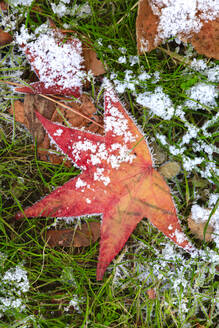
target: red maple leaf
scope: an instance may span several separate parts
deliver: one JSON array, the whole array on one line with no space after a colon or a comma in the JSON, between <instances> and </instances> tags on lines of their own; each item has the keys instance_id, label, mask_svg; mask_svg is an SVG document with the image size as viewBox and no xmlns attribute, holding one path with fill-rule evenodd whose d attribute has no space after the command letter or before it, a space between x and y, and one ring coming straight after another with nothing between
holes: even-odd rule
<instances>
[{"instance_id":1,"label":"red maple leaf","mask_svg":"<svg viewBox=\"0 0 219 328\"><path fill-rule=\"evenodd\" d=\"M75 129L65 127L51 122L38 113L37 116L54 142L76 165L82 169L82 173L77 177L72 179L32 206L17 215L18 218L23 216L32 217L40 216L63 217L102 214L100 251L97 269L97 279L101 280L106 269L109 264L122 248L132 232L143 217L147 217L151 223L177 244L189 252L194 249L182 231L176 214L176 210L168 187L162 176L153 168L152 157L146 141L115 95L112 89L105 92L105 135L103 136Z\"/></svg>"},{"instance_id":2,"label":"red maple leaf","mask_svg":"<svg viewBox=\"0 0 219 328\"><path fill-rule=\"evenodd\" d=\"M47 33L43 33L34 41L28 43L22 42L22 37L20 41L19 39L21 48L23 49L28 60L32 68L38 77L40 82L35 82L30 84L30 87L26 86L16 88L15 91L24 93L39 94L59 94L69 96L73 96L77 98L81 97L82 83L81 81L83 77L82 64L84 60L82 56L82 46L81 41L76 38L72 38L64 41L65 36L66 35L57 30L48 29Z\"/></svg>"}]
</instances>

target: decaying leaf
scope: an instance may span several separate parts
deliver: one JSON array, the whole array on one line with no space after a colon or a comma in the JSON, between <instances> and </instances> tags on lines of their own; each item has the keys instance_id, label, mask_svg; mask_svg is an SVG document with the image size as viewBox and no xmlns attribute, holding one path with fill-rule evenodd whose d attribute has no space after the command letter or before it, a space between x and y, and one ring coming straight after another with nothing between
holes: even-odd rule
<instances>
[{"instance_id":1,"label":"decaying leaf","mask_svg":"<svg viewBox=\"0 0 219 328\"><path fill-rule=\"evenodd\" d=\"M188 42L191 42L194 47L199 54L203 54L208 57L212 57L218 60L219 60L219 18L218 16L215 20L206 22L203 25L199 33L193 35L191 39L188 39Z\"/></svg>"},{"instance_id":2,"label":"decaying leaf","mask_svg":"<svg viewBox=\"0 0 219 328\"><path fill-rule=\"evenodd\" d=\"M13 39L11 35L7 32L6 32L1 29L0 30L0 46L11 43Z\"/></svg>"},{"instance_id":3,"label":"decaying leaf","mask_svg":"<svg viewBox=\"0 0 219 328\"><path fill-rule=\"evenodd\" d=\"M8 4L3 1L0 1L0 8L2 11L6 11L8 8Z\"/></svg>"},{"instance_id":4,"label":"decaying leaf","mask_svg":"<svg viewBox=\"0 0 219 328\"><path fill-rule=\"evenodd\" d=\"M219 210L217 207L216 210L212 212L213 208L204 208L198 205L199 204L194 204L191 209L191 214L188 219L188 224L191 231L198 238L203 240L204 238L204 231L205 233L205 239L207 241L214 239L214 230L216 229L219 215ZM205 230L206 228L207 228L206 233Z\"/></svg>"},{"instance_id":5,"label":"decaying leaf","mask_svg":"<svg viewBox=\"0 0 219 328\"><path fill-rule=\"evenodd\" d=\"M159 21L159 20L158 16L153 13L152 9L148 0L139 0L138 9L138 13L136 21L136 31L137 43L137 47L139 54L143 54L144 52L148 52L152 50L158 46L160 44L156 43L155 45L155 40L157 33L157 29Z\"/></svg>"},{"instance_id":6,"label":"decaying leaf","mask_svg":"<svg viewBox=\"0 0 219 328\"><path fill-rule=\"evenodd\" d=\"M106 89L104 97L105 115L104 113L105 135L93 134L82 130L68 128L51 122L38 113L37 116L55 144L83 171L80 175L66 183L32 206L17 214L16 218L41 216L62 217L102 214L100 251L97 269L97 279L101 280L107 267L115 256L119 253L138 223L145 217L156 227L177 244L187 251L192 252L194 248L183 233L178 220L175 207L168 186L160 174L153 168L151 154L146 141L142 134L119 101L110 85L106 83Z\"/></svg>"},{"instance_id":7,"label":"decaying leaf","mask_svg":"<svg viewBox=\"0 0 219 328\"><path fill-rule=\"evenodd\" d=\"M104 74L105 72L104 66L102 62L98 59L97 60L97 55L95 51L93 49L86 45L85 46L84 44L83 49L84 65L87 72L91 70L94 76L98 76Z\"/></svg>"},{"instance_id":8,"label":"decaying leaf","mask_svg":"<svg viewBox=\"0 0 219 328\"><path fill-rule=\"evenodd\" d=\"M147 290L147 294L149 299L156 299L156 292L154 288L149 289Z\"/></svg>"},{"instance_id":9,"label":"decaying leaf","mask_svg":"<svg viewBox=\"0 0 219 328\"><path fill-rule=\"evenodd\" d=\"M81 229L79 226L75 231L74 229L56 230L49 230L46 235L46 239L49 245L52 247L60 246L65 247L84 247L88 246L97 241L100 236L100 222L88 222L90 223L85 223L81 225Z\"/></svg>"},{"instance_id":10,"label":"decaying leaf","mask_svg":"<svg viewBox=\"0 0 219 328\"><path fill-rule=\"evenodd\" d=\"M158 171L162 174L165 178L170 179L174 177L179 174L181 168L179 163L174 161L170 161L165 163L161 166L160 166Z\"/></svg>"},{"instance_id":11,"label":"decaying leaf","mask_svg":"<svg viewBox=\"0 0 219 328\"><path fill-rule=\"evenodd\" d=\"M24 103L18 100L17 99L9 109L10 114L14 115L15 116L15 120L20 123L26 126L26 127L28 126L28 122L26 116L25 118L24 109Z\"/></svg>"},{"instance_id":12,"label":"decaying leaf","mask_svg":"<svg viewBox=\"0 0 219 328\"><path fill-rule=\"evenodd\" d=\"M197 1L196 6L189 6L189 2L185 1L178 2L170 1L171 2L152 0L139 0L138 13L136 23L137 46L139 54L153 50L163 42L174 36L185 42L191 42L198 53L217 59L219 59L219 16L218 7L212 3L210 4Z\"/></svg>"},{"instance_id":13,"label":"decaying leaf","mask_svg":"<svg viewBox=\"0 0 219 328\"><path fill-rule=\"evenodd\" d=\"M26 126L29 130L33 137L34 141L36 140L37 144L37 152L40 159L45 161L49 161L54 164L59 164L63 162L64 157L53 152L53 151L57 152L56 147L52 144L50 139L35 114L36 110L37 111L50 120L55 122L64 123L62 115L70 125L79 128L85 128L91 132L96 133L103 133L103 129L93 123L88 122L82 117L69 110L60 107L58 112L61 112L62 116L56 111L56 105L52 102L37 95L26 94L23 103L17 100L9 111L13 115L14 112L16 122L17 121ZM79 113L81 113L92 119L96 122L102 124L102 120L99 116L95 115L96 109L89 96L83 94L80 99L80 102L68 102L69 106ZM71 166L71 162L66 160L64 165Z\"/></svg>"},{"instance_id":14,"label":"decaying leaf","mask_svg":"<svg viewBox=\"0 0 219 328\"><path fill-rule=\"evenodd\" d=\"M188 219L188 224L189 228L191 231L198 239L203 240L204 240L204 230L206 223L207 222L198 222L198 223L190 216ZM205 236L205 241L207 241L207 242L212 240L212 234L214 230L212 226L208 225Z\"/></svg>"}]
</instances>

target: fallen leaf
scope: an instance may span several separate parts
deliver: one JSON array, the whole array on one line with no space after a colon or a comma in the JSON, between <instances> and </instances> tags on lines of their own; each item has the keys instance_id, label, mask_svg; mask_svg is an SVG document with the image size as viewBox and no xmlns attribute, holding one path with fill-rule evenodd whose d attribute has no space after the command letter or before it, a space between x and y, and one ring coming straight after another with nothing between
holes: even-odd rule
<instances>
[{"instance_id":1,"label":"fallen leaf","mask_svg":"<svg viewBox=\"0 0 219 328\"><path fill-rule=\"evenodd\" d=\"M1 29L0 30L0 46L11 43L13 39L11 35L7 32L6 32Z\"/></svg>"},{"instance_id":2,"label":"fallen leaf","mask_svg":"<svg viewBox=\"0 0 219 328\"><path fill-rule=\"evenodd\" d=\"M192 35L194 36L190 39L187 40L191 42L195 49L199 54L203 54L208 57L212 57L218 60L219 60L219 18L218 16L215 20L206 22L203 25L199 33Z\"/></svg>"},{"instance_id":3,"label":"fallen leaf","mask_svg":"<svg viewBox=\"0 0 219 328\"><path fill-rule=\"evenodd\" d=\"M16 100L10 108L9 110L10 114L14 114L15 118L16 121L19 122L27 127L28 127L28 122L26 116L25 118L24 109L24 103L18 100Z\"/></svg>"},{"instance_id":4,"label":"fallen leaf","mask_svg":"<svg viewBox=\"0 0 219 328\"><path fill-rule=\"evenodd\" d=\"M158 171L162 174L165 178L170 179L174 177L179 174L181 168L179 163L174 161L170 161L165 163L161 166L160 166Z\"/></svg>"},{"instance_id":5,"label":"fallen leaf","mask_svg":"<svg viewBox=\"0 0 219 328\"><path fill-rule=\"evenodd\" d=\"M201 222L197 223L196 221L191 218L193 217L189 217L188 220L188 226L192 233L193 234L199 239L202 240L204 240L204 230L206 223L207 222ZM208 225L205 236L205 241L207 241L207 242L212 240L212 234L214 230L212 226Z\"/></svg>"},{"instance_id":6,"label":"fallen leaf","mask_svg":"<svg viewBox=\"0 0 219 328\"><path fill-rule=\"evenodd\" d=\"M139 54L143 54L145 52L149 52L158 46L158 43L155 44L155 39L157 34L157 30L159 22L159 17L153 13L152 9L148 0L140 0L138 4L138 12L136 22L136 30L137 46L138 52Z\"/></svg>"},{"instance_id":7,"label":"fallen leaf","mask_svg":"<svg viewBox=\"0 0 219 328\"><path fill-rule=\"evenodd\" d=\"M2 11L6 11L8 8L8 4L3 1L0 1L0 8Z\"/></svg>"},{"instance_id":8,"label":"fallen leaf","mask_svg":"<svg viewBox=\"0 0 219 328\"><path fill-rule=\"evenodd\" d=\"M147 294L149 299L156 299L156 292L154 288L150 288L152 289L147 290Z\"/></svg>"},{"instance_id":9,"label":"fallen leaf","mask_svg":"<svg viewBox=\"0 0 219 328\"><path fill-rule=\"evenodd\" d=\"M176 37L184 42L191 42L198 53L203 54L208 57L219 59L219 18L213 7L209 5L208 11L201 3L196 8L192 8L184 2L180 4L169 3L164 1L148 0L140 0L138 6L138 12L136 22L137 50L139 54L150 51L156 48L163 42L171 37ZM166 15L168 15L169 26L166 22Z\"/></svg>"},{"instance_id":10,"label":"fallen leaf","mask_svg":"<svg viewBox=\"0 0 219 328\"><path fill-rule=\"evenodd\" d=\"M67 96L73 96L77 98L80 97L82 92L83 66L82 45L80 40L76 38L69 38L63 42L65 35L59 31L48 28L47 33L41 33L37 39L26 44L24 44L22 34L19 36L18 41L26 56L32 68L38 77L40 82L35 82L30 84L30 87L26 86L15 88L15 91L24 93L41 94L59 94ZM23 31L25 37L26 31Z\"/></svg>"},{"instance_id":11,"label":"fallen leaf","mask_svg":"<svg viewBox=\"0 0 219 328\"><path fill-rule=\"evenodd\" d=\"M81 228L77 227L76 232L74 229L56 230L49 230L46 235L46 239L49 245L52 247L60 246L65 247L84 247L88 246L97 241L97 240L100 236L100 223L98 222L88 222L90 223L85 223L81 225Z\"/></svg>"},{"instance_id":12,"label":"fallen leaf","mask_svg":"<svg viewBox=\"0 0 219 328\"><path fill-rule=\"evenodd\" d=\"M85 68L87 72L91 70L94 76L98 76L104 74L105 72L104 66L102 62L98 59L97 60L97 55L95 51L91 48L88 46L83 46L83 52L84 62Z\"/></svg>"},{"instance_id":13,"label":"fallen leaf","mask_svg":"<svg viewBox=\"0 0 219 328\"><path fill-rule=\"evenodd\" d=\"M167 153L155 142L153 142L152 141L151 146L153 150L154 155L155 153L154 161L157 167L158 164L159 165L163 164L167 159L168 157Z\"/></svg>"},{"instance_id":14,"label":"fallen leaf","mask_svg":"<svg viewBox=\"0 0 219 328\"><path fill-rule=\"evenodd\" d=\"M196 328L206 328L206 326L202 325L198 323L197 323L195 327Z\"/></svg>"},{"instance_id":15,"label":"fallen leaf","mask_svg":"<svg viewBox=\"0 0 219 328\"><path fill-rule=\"evenodd\" d=\"M176 214L176 210L168 186L160 174L153 168L151 154L145 139L119 101L110 85L106 85L104 98L105 113L104 117L105 129L105 135L93 134L82 130L69 128L51 122L37 112L37 116L55 144L78 166L82 169L82 173L77 177L72 179L32 206L17 214L15 218L44 216L57 217L64 217L102 214L100 251L97 268L97 279L101 280L107 267L115 256L119 253L138 223L146 216L151 223L177 244L190 252L194 251L194 247L190 243L182 231Z\"/></svg>"},{"instance_id":16,"label":"fallen leaf","mask_svg":"<svg viewBox=\"0 0 219 328\"><path fill-rule=\"evenodd\" d=\"M101 61L97 59L97 53L86 43L82 43L79 39L67 36L67 31L63 32L56 28L54 24L50 21L51 28L48 28L48 32L40 35L37 39L26 44L23 43L22 38L18 39L21 47L24 51L26 56L29 61L32 68L40 80L38 82L30 83L30 86L26 86L15 88L15 91L24 93L39 94L59 94L67 96L72 96L79 98L82 93L82 82L86 83L86 76L85 72L92 71L93 75L97 76L105 73L104 65Z\"/></svg>"},{"instance_id":17,"label":"fallen leaf","mask_svg":"<svg viewBox=\"0 0 219 328\"><path fill-rule=\"evenodd\" d=\"M35 114L36 110L50 120L55 122L64 123L64 121L61 116L56 110L56 105L52 102L37 95L26 94L24 98L24 103L17 100L9 110L12 115L15 114L15 120L26 126L29 130L33 137L34 141L36 140L37 144L37 152L40 159L44 161L49 161L54 164L60 164L65 157L52 152L53 151L57 151L56 147L52 144L50 139ZM59 110L68 123L74 127L85 128L91 132L96 133L102 133L103 129L93 123L88 122L81 116L61 107ZM79 113L81 113L92 119L96 122L102 124L102 120L99 116L95 115L96 109L89 96L85 95L82 95L79 103L73 102L68 102L69 106ZM64 162L67 167L72 166L71 161L68 160Z\"/></svg>"}]
</instances>

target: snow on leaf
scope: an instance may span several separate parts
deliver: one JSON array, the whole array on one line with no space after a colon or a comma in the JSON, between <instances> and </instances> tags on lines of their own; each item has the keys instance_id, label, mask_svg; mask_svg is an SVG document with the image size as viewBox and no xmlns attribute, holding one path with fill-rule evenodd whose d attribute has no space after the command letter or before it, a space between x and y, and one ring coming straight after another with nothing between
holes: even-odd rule
<instances>
[{"instance_id":1,"label":"snow on leaf","mask_svg":"<svg viewBox=\"0 0 219 328\"><path fill-rule=\"evenodd\" d=\"M163 41L167 40L171 37L177 36L177 38L183 41L187 41L192 43L198 53L218 59L218 35L219 13L219 6L217 1L213 0L206 1L200 0L147 0L139 0L138 13L136 24L137 42L138 52L141 54L152 50L160 45Z\"/></svg>"},{"instance_id":2,"label":"snow on leaf","mask_svg":"<svg viewBox=\"0 0 219 328\"><path fill-rule=\"evenodd\" d=\"M65 127L51 122L38 113L37 116L50 136L56 144L75 164L83 169L82 173L77 177L72 179L32 206L17 214L17 219L24 216L31 217L43 216L58 217L81 216L98 214L102 215L100 251L97 269L97 279L101 280L108 265L123 247L138 223L146 216L151 223L177 244L188 251L193 251L193 247L183 233L178 220L175 207L168 187L164 179L153 167L152 157L147 143L142 134L119 101L111 87L105 91L105 113L104 117L105 125L105 135L101 136L87 132ZM57 131L62 130L61 136Z\"/></svg>"},{"instance_id":3,"label":"snow on leaf","mask_svg":"<svg viewBox=\"0 0 219 328\"><path fill-rule=\"evenodd\" d=\"M24 28L21 31L21 35L17 36L17 41L24 51L27 58L40 81L36 82L30 84L30 87L25 86L14 89L18 92L32 93L72 95L77 98L81 96L82 82L84 72L82 71L83 65L82 46L81 41L76 38L73 38L65 40L65 35L59 31L48 28L47 33L41 33L35 40L29 41L29 36Z\"/></svg>"}]
</instances>

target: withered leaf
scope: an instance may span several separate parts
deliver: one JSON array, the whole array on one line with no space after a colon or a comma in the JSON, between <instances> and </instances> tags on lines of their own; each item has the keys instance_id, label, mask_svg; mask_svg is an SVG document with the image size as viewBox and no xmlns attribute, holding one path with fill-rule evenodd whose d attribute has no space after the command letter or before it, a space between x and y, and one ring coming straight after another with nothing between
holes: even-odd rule
<instances>
[{"instance_id":1,"label":"withered leaf","mask_svg":"<svg viewBox=\"0 0 219 328\"><path fill-rule=\"evenodd\" d=\"M97 59L97 55L95 51L91 48L85 45L83 45L83 49L84 65L87 72L90 70L91 70L94 76L98 76L104 74L105 72L104 66L101 60Z\"/></svg>"},{"instance_id":2,"label":"withered leaf","mask_svg":"<svg viewBox=\"0 0 219 328\"><path fill-rule=\"evenodd\" d=\"M204 22L202 27L199 33L193 35L192 39L188 39L189 43L190 41L194 47L199 54L203 54L208 57L212 57L218 60L219 60L219 17L216 18L216 19L212 21Z\"/></svg>"},{"instance_id":3,"label":"withered leaf","mask_svg":"<svg viewBox=\"0 0 219 328\"><path fill-rule=\"evenodd\" d=\"M11 35L7 32L6 32L1 29L0 30L0 46L11 43L13 39Z\"/></svg>"},{"instance_id":4,"label":"withered leaf","mask_svg":"<svg viewBox=\"0 0 219 328\"><path fill-rule=\"evenodd\" d=\"M149 289L147 290L147 294L149 299L156 299L156 292L154 288Z\"/></svg>"},{"instance_id":5,"label":"withered leaf","mask_svg":"<svg viewBox=\"0 0 219 328\"><path fill-rule=\"evenodd\" d=\"M37 144L37 152L40 159L45 161L49 161L54 164L61 164L65 157L49 151L57 151L56 147L51 144L50 140L43 127L36 116L35 111L39 112L44 116L54 122L64 123L64 121L60 115L56 110L56 105L52 102L37 95L26 94L24 99L24 103L17 101L14 102L14 109L13 106L8 110L12 115L15 114L15 120L25 125L29 130ZM59 110L70 125L80 128L85 128L91 132L100 134L103 133L103 129L93 123L89 122L79 115L69 110L60 107ZM73 102L67 104L79 113L81 113L101 124L102 120L99 116L95 115L96 109L89 96L83 94L79 103ZM71 161L65 161L65 165L72 166Z\"/></svg>"},{"instance_id":6,"label":"withered leaf","mask_svg":"<svg viewBox=\"0 0 219 328\"><path fill-rule=\"evenodd\" d=\"M0 1L0 8L2 11L6 11L8 8L8 4L3 1Z\"/></svg>"},{"instance_id":7,"label":"withered leaf","mask_svg":"<svg viewBox=\"0 0 219 328\"><path fill-rule=\"evenodd\" d=\"M157 34L157 29L159 22L159 17L153 14L150 4L148 0L140 0L138 6L138 12L136 22L136 28L137 46L138 52L139 54L143 54L145 52L149 52L154 49L160 44L156 43L155 45L155 38Z\"/></svg>"},{"instance_id":8,"label":"withered leaf","mask_svg":"<svg viewBox=\"0 0 219 328\"><path fill-rule=\"evenodd\" d=\"M138 13L136 21L136 25L137 47L139 55L145 53L143 52L148 52L154 49L160 45L165 40L160 38L159 29L159 24L161 19L162 11L168 7L168 6L173 7L173 4L169 4L164 2L156 3L156 1L150 0L140 0L138 6ZM183 31L171 36L176 36L181 40L185 42L190 42L194 47L198 53L203 54L208 57L212 57L219 60L219 19L218 15L214 20L207 20L203 21L204 10L199 9L201 10L197 10L194 16L194 20L197 20L198 25L201 21L202 26L199 32L189 32ZM180 20L174 24L181 24ZM152 10L152 6L154 6L154 11ZM185 18L182 14L183 19L185 20ZM182 20L182 25L184 22Z\"/></svg>"},{"instance_id":9,"label":"withered leaf","mask_svg":"<svg viewBox=\"0 0 219 328\"><path fill-rule=\"evenodd\" d=\"M198 239L203 240L204 240L204 230L206 223L207 222L198 222L198 223L190 216L188 219L188 226L191 231ZM205 236L205 241L207 241L207 242L212 240L212 234L214 230L212 226L210 225L208 225Z\"/></svg>"},{"instance_id":10,"label":"withered leaf","mask_svg":"<svg viewBox=\"0 0 219 328\"><path fill-rule=\"evenodd\" d=\"M158 170L165 178L170 179L174 177L179 174L181 168L179 163L174 161L170 161L165 163L161 166L160 166Z\"/></svg>"},{"instance_id":11,"label":"withered leaf","mask_svg":"<svg viewBox=\"0 0 219 328\"><path fill-rule=\"evenodd\" d=\"M10 108L9 111L10 114L15 116L15 120L20 123L28 127L28 121L26 117L25 118L24 109L24 103L18 100L16 100Z\"/></svg>"},{"instance_id":12,"label":"withered leaf","mask_svg":"<svg viewBox=\"0 0 219 328\"><path fill-rule=\"evenodd\" d=\"M49 230L46 235L46 239L49 245L52 247L60 246L65 247L83 247L88 246L97 241L100 236L100 222L89 222L81 225L81 229L79 226L75 231L74 229L54 230Z\"/></svg>"}]
</instances>

